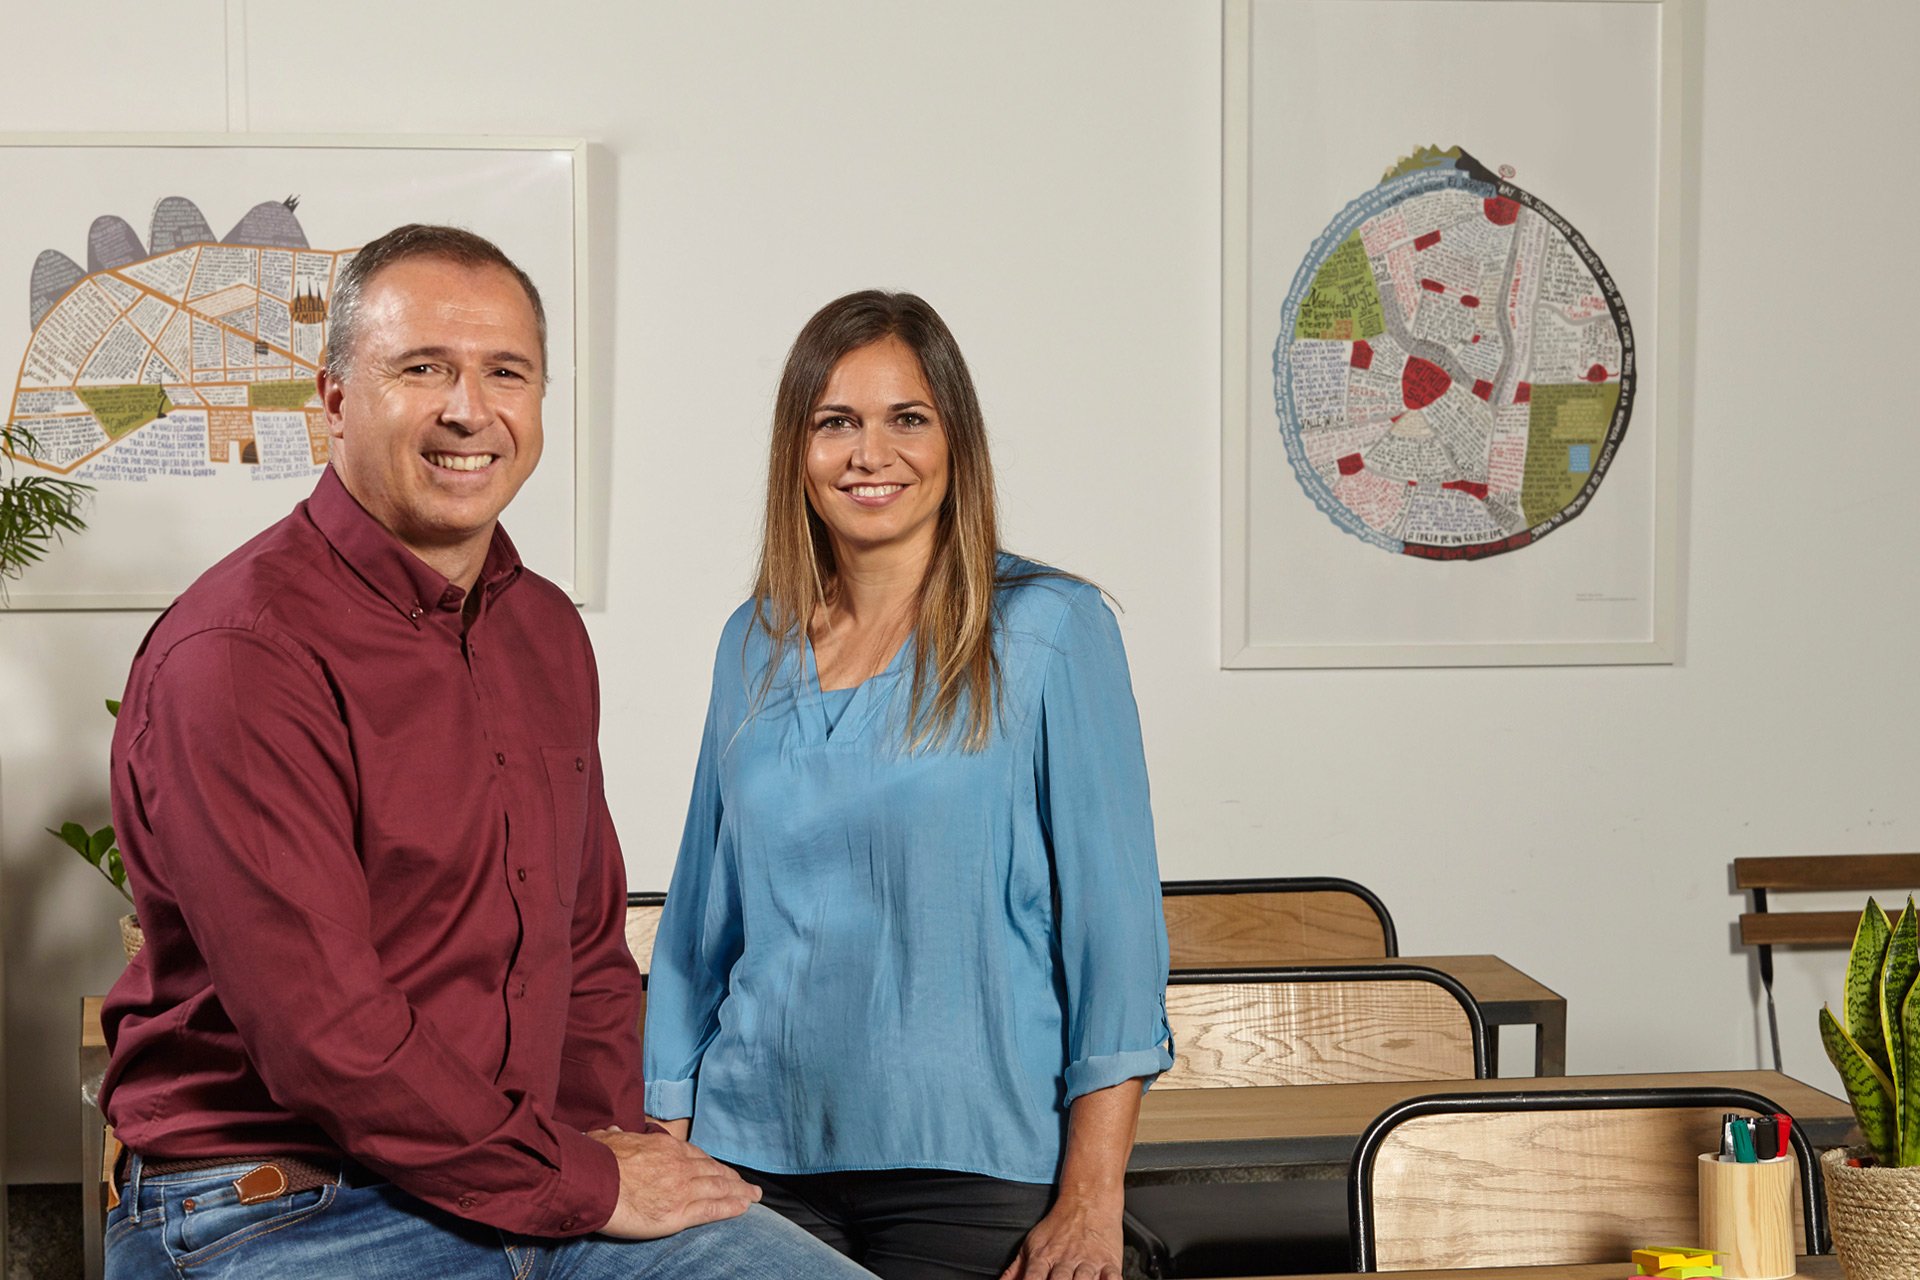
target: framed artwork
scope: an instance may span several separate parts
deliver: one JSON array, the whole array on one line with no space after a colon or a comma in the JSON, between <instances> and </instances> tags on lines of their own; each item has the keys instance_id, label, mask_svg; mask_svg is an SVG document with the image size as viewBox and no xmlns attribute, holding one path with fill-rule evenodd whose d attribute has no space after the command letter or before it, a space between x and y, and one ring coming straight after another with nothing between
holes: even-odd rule
<instances>
[{"instance_id":1,"label":"framed artwork","mask_svg":"<svg viewBox=\"0 0 1920 1280\"><path fill-rule=\"evenodd\" d=\"M1223 249L1222 663L1226 668L1654 663L1673 661L1679 368L1674 354L1681 178L1680 0L1227 0L1225 12Z\"/></svg>"},{"instance_id":2,"label":"framed artwork","mask_svg":"<svg viewBox=\"0 0 1920 1280\"><path fill-rule=\"evenodd\" d=\"M542 293L549 326L544 458L504 518L526 562L576 595L589 580L585 466L590 420L583 407L586 306L586 144L568 139L297 137L250 135L0 135L0 188L16 195L0 212L0 360L6 367L7 458L15 473L57 475L92 486L84 533L69 536L8 589L11 609L163 608L202 571L302 501L327 462L328 434L313 381L325 347L333 282L359 246L403 222L452 223L490 238L526 270Z\"/></svg>"}]
</instances>

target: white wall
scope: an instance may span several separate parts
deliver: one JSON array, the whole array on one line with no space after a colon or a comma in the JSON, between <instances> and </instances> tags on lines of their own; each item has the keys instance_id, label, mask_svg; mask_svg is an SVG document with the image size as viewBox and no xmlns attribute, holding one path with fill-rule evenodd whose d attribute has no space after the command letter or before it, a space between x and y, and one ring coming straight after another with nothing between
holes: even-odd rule
<instances>
[{"instance_id":1,"label":"white wall","mask_svg":"<svg viewBox=\"0 0 1920 1280\"><path fill-rule=\"evenodd\" d=\"M1917 623L1909 487L1920 453L1907 411L1905 309L1920 292L1910 217L1920 191L1898 143L1919 115L1909 73L1920 17L1902 0L1810 7L1787 0L1707 0L1694 8L1696 342L1682 535L1684 660L1674 668L1224 673L1218 669L1219 11L1209 0L547 4L335 2L317 26L311 8L205 0L157 11L129 0L54 7L3 0L0 30L14 55L0 83L0 130L145 129L586 135L604 145L596 202L598 407L610 441L606 604L589 614L606 684L605 757L635 887L664 887L685 799L714 635L749 573L765 423L779 360L802 320L828 297L868 284L915 288L940 306L967 349L989 411L1012 545L1099 579L1119 597L1149 746L1163 870L1169 877L1340 872L1383 892L1410 953L1497 951L1569 997L1572 1070L1755 1066L1764 1057L1746 959L1731 946L1727 862L1738 854L1920 848L1909 658ZM73 1030L78 999L116 974L115 900L39 828L98 805L109 725L97 698L117 686L148 615L0 615L0 757L4 757L7 1128L15 1182L74 1178ZM1835 963L1827 956L1784 965L1788 1069L1832 1088L1811 1025ZM244 41L226 74L229 7Z\"/></svg>"}]
</instances>

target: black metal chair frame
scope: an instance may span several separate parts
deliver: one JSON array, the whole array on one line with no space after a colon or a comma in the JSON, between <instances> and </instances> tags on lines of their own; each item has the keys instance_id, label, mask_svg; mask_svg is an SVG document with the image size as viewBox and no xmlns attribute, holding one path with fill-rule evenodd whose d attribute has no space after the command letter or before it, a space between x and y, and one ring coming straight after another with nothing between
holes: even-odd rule
<instances>
[{"instance_id":1,"label":"black metal chair frame","mask_svg":"<svg viewBox=\"0 0 1920 1280\"><path fill-rule=\"evenodd\" d=\"M1343 965L1337 967L1293 966L1254 969L1240 968L1180 970L1169 975L1168 986L1232 983L1263 983L1425 981L1441 987L1459 1003L1466 1016L1470 1031L1475 1079L1486 1079L1490 1071L1486 1029L1480 1010L1467 988L1452 975L1423 966L1385 962L1377 964ZM1148 1275L1161 1278L1171 1273L1170 1250L1157 1232L1129 1212L1123 1215L1124 1232L1129 1242L1142 1254ZM1388 924L1388 939L1393 938Z\"/></svg>"},{"instance_id":2,"label":"black metal chair frame","mask_svg":"<svg viewBox=\"0 0 1920 1280\"><path fill-rule=\"evenodd\" d=\"M1362 1134L1349 1167L1348 1190L1352 1256L1357 1272L1377 1272L1377 1242L1371 1189L1375 1164L1385 1139L1403 1122L1427 1116L1484 1113L1657 1109L1662 1108L1752 1111L1767 1116L1784 1110L1763 1095L1740 1089L1704 1087L1652 1087L1641 1089L1436 1094L1405 1100L1379 1115ZM1790 1138L1796 1158L1802 1203L1805 1240L1810 1253L1823 1254L1831 1251L1818 1160L1800 1125L1793 1125Z\"/></svg>"},{"instance_id":3,"label":"black metal chair frame","mask_svg":"<svg viewBox=\"0 0 1920 1280\"><path fill-rule=\"evenodd\" d=\"M1219 894L1309 892L1339 892L1360 898L1373 910L1382 928L1386 959L1399 956L1399 946L1394 922L1384 902L1365 886L1346 878L1307 876L1241 879L1164 881L1161 886L1162 896L1179 896Z\"/></svg>"}]
</instances>

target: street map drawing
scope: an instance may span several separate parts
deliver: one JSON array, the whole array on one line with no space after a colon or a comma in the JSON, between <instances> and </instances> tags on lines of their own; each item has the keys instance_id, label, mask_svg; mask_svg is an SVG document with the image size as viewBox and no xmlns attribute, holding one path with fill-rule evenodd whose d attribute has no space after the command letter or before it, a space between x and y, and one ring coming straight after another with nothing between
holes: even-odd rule
<instances>
[{"instance_id":1,"label":"street map drawing","mask_svg":"<svg viewBox=\"0 0 1920 1280\"><path fill-rule=\"evenodd\" d=\"M1578 516L1591 503L1626 433L1635 396L1634 345L1628 313L1614 281L1586 239L1541 199L1456 148L1423 148L1388 171L1380 184L1346 206L1314 242L1286 296L1274 358L1274 389L1280 432L1299 485L1337 528L1389 553L1439 560L1476 559L1528 547Z\"/></svg>"},{"instance_id":2,"label":"street map drawing","mask_svg":"<svg viewBox=\"0 0 1920 1280\"><path fill-rule=\"evenodd\" d=\"M253 206L224 237L216 238L196 204L175 195L156 202L145 241L123 217L96 217L87 236L84 267L58 248L45 249L34 262L29 286L30 333L7 409L15 461L89 482L213 477L224 468L244 468L256 481L315 477L327 459L328 437L314 382L326 341L327 304L336 276L355 251L311 248L296 214L297 197Z\"/></svg>"}]
</instances>

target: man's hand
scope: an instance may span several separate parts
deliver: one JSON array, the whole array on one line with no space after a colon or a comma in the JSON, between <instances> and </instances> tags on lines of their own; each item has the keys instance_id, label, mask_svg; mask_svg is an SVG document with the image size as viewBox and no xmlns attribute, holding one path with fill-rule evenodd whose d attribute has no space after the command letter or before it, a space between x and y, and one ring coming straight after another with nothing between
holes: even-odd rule
<instances>
[{"instance_id":1,"label":"man's hand","mask_svg":"<svg viewBox=\"0 0 1920 1280\"><path fill-rule=\"evenodd\" d=\"M1121 1203L1095 1203L1063 1196L1025 1238L1012 1264L1002 1273L1001 1280L1120 1280L1122 1273Z\"/></svg>"},{"instance_id":2,"label":"man's hand","mask_svg":"<svg viewBox=\"0 0 1920 1280\"><path fill-rule=\"evenodd\" d=\"M612 1128L590 1131L588 1135L609 1147L619 1160L620 1189L615 1211L600 1232L613 1237L644 1239L664 1237L696 1225L738 1216L760 1199L760 1189L744 1181L733 1170L680 1139L664 1133L635 1134Z\"/></svg>"}]
</instances>

